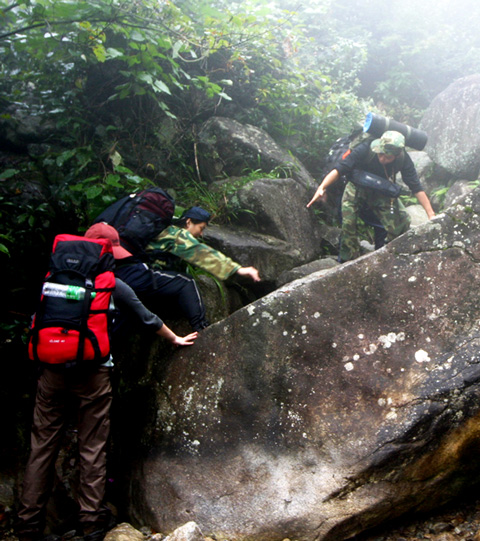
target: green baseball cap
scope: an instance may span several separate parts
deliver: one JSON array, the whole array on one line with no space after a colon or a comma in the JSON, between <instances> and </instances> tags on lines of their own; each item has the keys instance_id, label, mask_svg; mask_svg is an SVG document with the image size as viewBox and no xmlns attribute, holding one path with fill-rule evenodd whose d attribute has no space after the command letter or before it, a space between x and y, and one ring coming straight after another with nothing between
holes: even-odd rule
<instances>
[{"instance_id":1,"label":"green baseball cap","mask_svg":"<svg viewBox=\"0 0 480 541\"><path fill-rule=\"evenodd\" d=\"M386 131L379 139L375 139L371 144L371 148L373 152L381 154L392 155L396 156L400 154L405 147L405 138L400 132L394 131Z\"/></svg>"}]
</instances>

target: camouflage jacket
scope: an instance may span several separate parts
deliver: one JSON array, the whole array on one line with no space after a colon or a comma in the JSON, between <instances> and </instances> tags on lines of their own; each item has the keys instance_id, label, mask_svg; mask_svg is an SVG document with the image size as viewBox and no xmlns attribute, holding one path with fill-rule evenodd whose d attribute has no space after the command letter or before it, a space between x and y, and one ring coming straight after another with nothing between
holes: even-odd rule
<instances>
[{"instance_id":1,"label":"camouflage jacket","mask_svg":"<svg viewBox=\"0 0 480 541\"><path fill-rule=\"evenodd\" d=\"M185 229L172 225L167 228L159 234L157 238L148 245L147 251L158 252L156 251L168 252L210 273L221 280L225 280L236 272L242 266L220 252L201 242L193 236Z\"/></svg>"}]
</instances>

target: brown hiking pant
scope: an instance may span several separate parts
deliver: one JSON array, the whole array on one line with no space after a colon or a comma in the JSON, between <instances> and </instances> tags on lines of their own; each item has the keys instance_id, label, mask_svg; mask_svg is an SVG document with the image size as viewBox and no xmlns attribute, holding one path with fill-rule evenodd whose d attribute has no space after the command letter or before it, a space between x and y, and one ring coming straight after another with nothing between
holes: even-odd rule
<instances>
[{"instance_id":1,"label":"brown hiking pant","mask_svg":"<svg viewBox=\"0 0 480 541\"><path fill-rule=\"evenodd\" d=\"M91 523L101 519L105 512L104 501L106 477L106 449L110 426L109 412L112 398L109 368L101 367L92 370L57 367L53 368L45 367L42 371L38 381L31 438L31 453L26 467L19 513L19 531L30 532L43 532L45 510L53 484L55 463L59 451L66 418L66 403L72 401L76 407L77 418L79 457L79 485L77 495L80 523Z\"/></svg>"}]
</instances>

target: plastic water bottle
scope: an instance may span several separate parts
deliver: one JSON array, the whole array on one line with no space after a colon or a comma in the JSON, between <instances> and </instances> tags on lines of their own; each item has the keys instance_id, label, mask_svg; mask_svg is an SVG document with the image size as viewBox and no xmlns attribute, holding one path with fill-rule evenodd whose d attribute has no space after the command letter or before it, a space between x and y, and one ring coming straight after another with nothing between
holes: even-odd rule
<instances>
[{"instance_id":1,"label":"plastic water bottle","mask_svg":"<svg viewBox=\"0 0 480 541\"><path fill-rule=\"evenodd\" d=\"M44 296L56 297L61 298L65 298L69 300L77 300L79 301L84 299L86 291L84 287L71 285L57 284L58 283L45 282L43 286L42 292ZM92 291L91 298L95 297L96 293Z\"/></svg>"}]
</instances>

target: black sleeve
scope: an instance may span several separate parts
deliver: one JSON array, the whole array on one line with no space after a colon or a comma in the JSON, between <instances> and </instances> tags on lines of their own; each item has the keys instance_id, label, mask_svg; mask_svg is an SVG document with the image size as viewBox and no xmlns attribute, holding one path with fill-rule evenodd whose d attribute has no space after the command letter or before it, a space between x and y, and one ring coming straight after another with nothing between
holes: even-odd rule
<instances>
[{"instance_id":1,"label":"black sleeve","mask_svg":"<svg viewBox=\"0 0 480 541\"><path fill-rule=\"evenodd\" d=\"M152 329L155 333L163 326L163 322L159 317L148 310L138 298L133 290L125 283L116 277L116 286L113 295L115 305L121 312L123 311L128 312L131 316L133 313L138 320L145 326Z\"/></svg>"},{"instance_id":2,"label":"black sleeve","mask_svg":"<svg viewBox=\"0 0 480 541\"><path fill-rule=\"evenodd\" d=\"M413 194L415 194L421 191L424 191L420 181L416 170L412 160L406 151L403 166L400 172L402 177L403 182L409 187Z\"/></svg>"}]
</instances>

